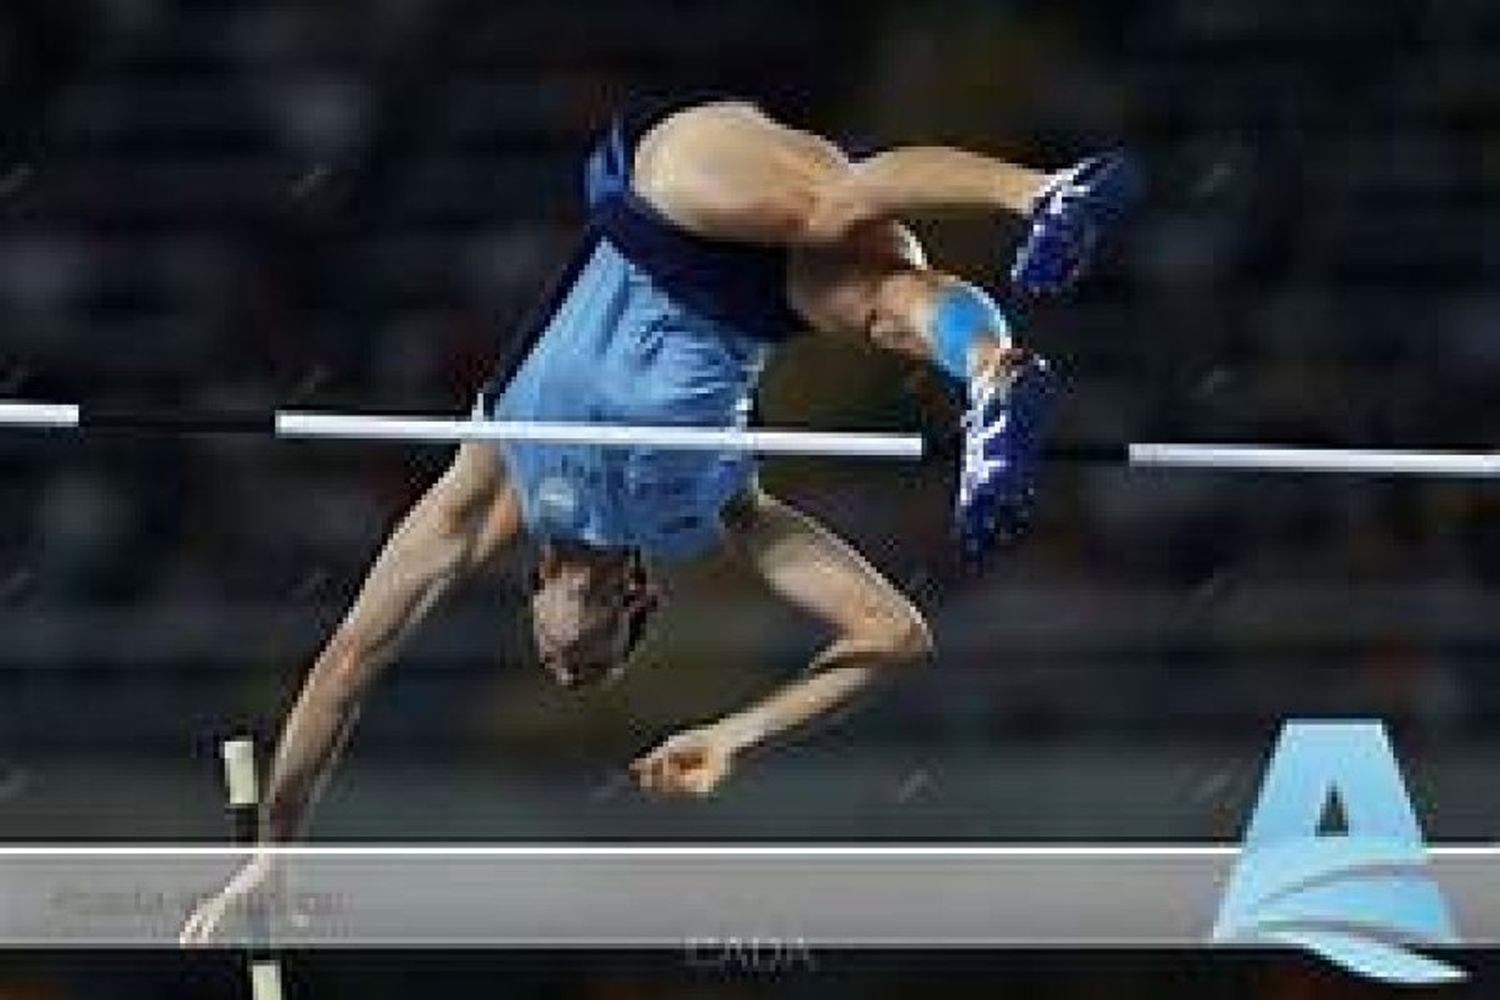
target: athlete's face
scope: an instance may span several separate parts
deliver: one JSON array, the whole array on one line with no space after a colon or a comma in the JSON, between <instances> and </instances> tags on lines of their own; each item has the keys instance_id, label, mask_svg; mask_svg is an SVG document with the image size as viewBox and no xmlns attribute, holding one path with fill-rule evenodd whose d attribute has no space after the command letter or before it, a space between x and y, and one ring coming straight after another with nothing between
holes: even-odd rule
<instances>
[{"instance_id":1,"label":"athlete's face","mask_svg":"<svg viewBox=\"0 0 1500 1000\"><path fill-rule=\"evenodd\" d=\"M573 688L593 687L618 678L660 599L637 553L549 543L544 549L538 569L538 587L532 599L533 623L541 663L563 686Z\"/></svg>"}]
</instances>

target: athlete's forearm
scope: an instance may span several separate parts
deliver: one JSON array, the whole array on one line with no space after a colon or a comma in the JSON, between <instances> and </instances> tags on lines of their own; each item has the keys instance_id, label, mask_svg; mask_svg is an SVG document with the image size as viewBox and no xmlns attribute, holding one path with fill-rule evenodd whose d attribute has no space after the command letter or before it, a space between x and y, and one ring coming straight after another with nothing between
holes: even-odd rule
<instances>
[{"instance_id":1,"label":"athlete's forearm","mask_svg":"<svg viewBox=\"0 0 1500 1000\"><path fill-rule=\"evenodd\" d=\"M387 593L392 618L400 621L400 627L371 636L350 636L346 630L335 636L313 666L288 717L277 748L262 812L261 839L277 843L297 836L357 720L362 698L384 667L394 660L405 638L420 617L457 578L450 570L423 581L424 586ZM366 585L366 592L390 567L378 567Z\"/></svg>"},{"instance_id":2,"label":"athlete's forearm","mask_svg":"<svg viewBox=\"0 0 1500 1000\"><path fill-rule=\"evenodd\" d=\"M486 530L484 495L461 489L459 474L452 471L432 487L397 528L371 569L348 616L314 664L286 724L277 751L262 817L262 837L275 842L296 836L357 717L360 699L383 669L394 660L405 641L435 603L471 568L499 544Z\"/></svg>"},{"instance_id":3,"label":"athlete's forearm","mask_svg":"<svg viewBox=\"0 0 1500 1000\"><path fill-rule=\"evenodd\" d=\"M807 673L744 709L726 716L712 724L737 749L745 749L804 726L845 706L884 676L891 666L916 659L919 653L894 649L884 643L874 643L847 636L833 643L814 660Z\"/></svg>"},{"instance_id":4,"label":"athlete's forearm","mask_svg":"<svg viewBox=\"0 0 1500 1000\"><path fill-rule=\"evenodd\" d=\"M353 686L339 678L340 667L332 660L321 660L314 668L287 722L278 747L262 814L261 835L263 840L273 842L290 840L299 834L310 808L333 766L358 714L358 693Z\"/></svg>"},{"instance_id":5,"label":"athlete's forearm","mask_svg":"<svg viewBox=\"0 0 1500 1000\"><path fill-rule=\"evenodd\" d=\"M911 146L892 149L861 161L827 188L826 197L817 207L811 230L836 235L860 223L879 219L939 215L986 215L998 212L1026 214L1047 178L1047 173L960 149L945 147Z\"/></svg>"}]
</instances>

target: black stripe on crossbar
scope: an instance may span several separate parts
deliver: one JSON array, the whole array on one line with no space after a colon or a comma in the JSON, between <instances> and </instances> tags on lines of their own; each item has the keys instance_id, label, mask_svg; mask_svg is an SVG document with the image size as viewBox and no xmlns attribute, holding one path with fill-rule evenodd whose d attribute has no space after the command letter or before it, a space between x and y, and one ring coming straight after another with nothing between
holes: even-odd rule
<instances>
[{"instance_id":1,"label":"black stripe on crossbar","mask_svg":"<svg viewBox=\"0 0 1500 1000\"><path fill-rule=\"evenodd\" d=\"M1129 461L1129 444L1124 442L1059 442L1046 444L1043 454L1044 460L1064 464L1123 464ZM962 438L956 434L941 434L926 437L927 458L939 461L957 462L962 451Z\"/></svg>"},{"instance_id":2,"label":"black stripe on crossbar","mask_svg":"<svg viewBox=\"0 0 1500 1000\"><path fill-rule=\"evenodd\" d=\"M178 411L123 410L89 407L81 410L80 427L90 430L170 434L275 434L275 412L239 413Z\"/></svg>"},{"instance_id":3,"label":"black stripe on crossbar","mask_svg":"<svg viewBox=\"0 0 1500 1000\"><path fill-rule=\"evenodd\" d=\"M1049 460L1067 463L1088 464L1121 464L1129 462L1129 445L1122 443L1075 443L1050 446L1045 449L1045 457Z\"/></svg>"}]
</instances>

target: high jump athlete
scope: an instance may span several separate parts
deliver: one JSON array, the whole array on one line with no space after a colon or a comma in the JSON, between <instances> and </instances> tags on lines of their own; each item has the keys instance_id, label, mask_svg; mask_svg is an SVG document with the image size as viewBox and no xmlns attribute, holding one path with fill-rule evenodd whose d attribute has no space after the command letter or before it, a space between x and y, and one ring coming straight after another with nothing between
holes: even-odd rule
<instances>
[{"instance_id":1,"label":"high jump athlete","mask_svg":"<svg viewBox=\"0 0 1500 1000\"><path fill-rule=\"evenodd\" d=\"M969 404L955 513L959 540L974 555L1021 529L1030 501L1053 376L1044 361L1014 345L1002 311L981 288L930 266L902 218L936 214L1023 214L1031 223L1011 269L1012 281L1032 294L1062 290L1078 277L1137 193L1137 174L1119 154L1094 157L1052 174L958 149L904 146L853 161L833 142L775 121L751 102L712 99L640 107L618 114L593 151L584 170L589 224L573 264L542 311L523 364L483 388L474 419L743 427L758 376L777 342L796 330L861 339L937 366L966 388ZM653 560L689 558L721 545L748 563L775 595L827 626L833 635L804 673L744 709L673 735L630 765L640 787L655 794L705 795L721 785L741 751L826 714L896 666L926 661L934 642L920 612L869 563L825 527L759 488L748 456L645 448L468 443L390 535L350 611L313 664L281 736L263 809L262 839L277 843L294 837L354 722L362 696L436 602L464 577L532 535L541 552L531 610L540 663L565 687L595 686L620 674L658 600L648 569ZM191 915L181 934L185 944L206 941L236 900L261 885L272 867L262 854Z\"/></svg>"}]
</instances>

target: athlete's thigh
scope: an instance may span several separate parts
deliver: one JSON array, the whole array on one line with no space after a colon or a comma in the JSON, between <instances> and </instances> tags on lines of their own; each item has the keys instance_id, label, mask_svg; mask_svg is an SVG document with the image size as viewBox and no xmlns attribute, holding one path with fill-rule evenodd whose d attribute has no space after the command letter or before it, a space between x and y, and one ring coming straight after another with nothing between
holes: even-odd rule
<instances>
[{"instance_id":1,"label":"athlete's thigh","mask_svg":"<svg viewBox=\"0 0 1500 1000\"><path fill-rule=\"evenodd\" d=\"M822 137L781 124L749 103L721 102L695 106L672 115L649 130L637 146L634 165L635 190L674 223L690 231L712 238L774 244L799 243L821 187L850 170L849 160L836 145Z\"/></svg>"}]
</instances>

